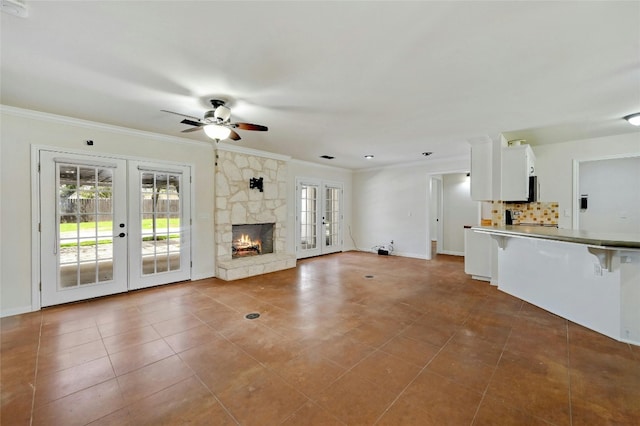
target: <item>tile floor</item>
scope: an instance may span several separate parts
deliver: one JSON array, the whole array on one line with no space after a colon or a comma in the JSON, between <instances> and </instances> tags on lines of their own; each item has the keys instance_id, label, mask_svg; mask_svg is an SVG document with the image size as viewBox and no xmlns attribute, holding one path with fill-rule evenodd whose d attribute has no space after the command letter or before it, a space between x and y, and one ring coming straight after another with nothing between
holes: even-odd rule
<instances>
[{"instance_id":1,"label":"tile floor","mask_svg":"<svg viewBox=\"0 0 640 426\"><path fill-rule=\"evenodd\" d=\"M1 319L2 425L134 425L187 424L308 425L563 425L640 424L640 347L617 342L502 293L486 283L469 279L463 272L462 258L441 255L432 261L350 252L300 261L297 268L234 282L213 279L169 285ZM257 320L244 319L252 311L262 314Z\"/></svg>"}]
</instances>

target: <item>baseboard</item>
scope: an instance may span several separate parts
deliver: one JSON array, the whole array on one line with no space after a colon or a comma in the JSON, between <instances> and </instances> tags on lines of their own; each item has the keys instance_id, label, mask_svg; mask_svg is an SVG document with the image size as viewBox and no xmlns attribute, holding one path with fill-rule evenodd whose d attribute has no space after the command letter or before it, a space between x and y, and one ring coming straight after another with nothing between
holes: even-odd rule
<instances>
[{"instance_id":1,"label":"baseboard","mask_svg":"<svg viewBox=\"0 0 640 426\"><path fill-rule=\"evenodd\" d=\"M451 255L456 256L464 256L464 252L461 252L444 250L437 254Z\"/></svg>"},{"instance_id":2,"label":"baseboard","mask_svg":"<svg viewBox=\"0 0 640 426\"><path fill-rule=\"evenodd\" d=\"M203 280L204 279L215 278L215 274L198 274L200 275L193 274L191 278L191 281Z\"/></svg>"},{"instance_id":3,"label":"baseboard","mask_svg":"<svg viewBox=\"0 0 640 426\"><path fill-rule=\"evenodd\" d=\"M26 306L24 307L14 308L0 311L0 318L23 314L32 312L32 307L30 306Z\"/></svg>"},{"instance_id":4,"label":"baseboard","mask_svg":"<svg viewBox=\"0 0 640 426\"><path fill-rule=\"evenodd\" d=\"M401 252L393 252L392 255L400 256L403 257L414 258L418 259L425 260L427 259L426 255L423 254L423 255L413 253Z\"/></svg>"}]
</instances>

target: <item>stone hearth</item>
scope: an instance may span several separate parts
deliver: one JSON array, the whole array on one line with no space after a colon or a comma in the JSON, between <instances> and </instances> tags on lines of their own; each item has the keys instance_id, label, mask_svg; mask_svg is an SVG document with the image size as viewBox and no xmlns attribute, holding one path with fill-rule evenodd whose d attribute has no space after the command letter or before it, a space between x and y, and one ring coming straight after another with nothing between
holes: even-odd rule
<instances>
[{"instance_id":1,"label":"stone hearth","mask_svg":"<svg viewBox=\"0 0 640 426\"><path fill-rule=\"evenodd\" d=\"M218 149L217 154L215 204L216 268L216 277L225 280L233 280L294 267L296 266L296 258L294 254L286 253L287 185L287 165L285 161ZM232 225L257 224L274 222L273 241L273 253L236 259L232 259ZM249 181L253 178L263 178L263 191L250 188Z\"/></svg>"}]
</instances>

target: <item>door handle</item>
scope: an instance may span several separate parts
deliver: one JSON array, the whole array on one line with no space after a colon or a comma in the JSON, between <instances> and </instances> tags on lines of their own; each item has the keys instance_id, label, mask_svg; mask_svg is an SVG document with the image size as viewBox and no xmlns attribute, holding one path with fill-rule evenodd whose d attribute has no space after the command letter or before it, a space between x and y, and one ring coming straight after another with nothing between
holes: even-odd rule
<instances>
[{"instance_id":1,"label":"door handle","mask_svg":"<svg viewBox=\"0 0 640 426\"><path fill-rule=\"evenodd\" d=\"M127 235L123 232L121 232L118 236L122 238L126 236Z\"/></svg>"}]
</instances>

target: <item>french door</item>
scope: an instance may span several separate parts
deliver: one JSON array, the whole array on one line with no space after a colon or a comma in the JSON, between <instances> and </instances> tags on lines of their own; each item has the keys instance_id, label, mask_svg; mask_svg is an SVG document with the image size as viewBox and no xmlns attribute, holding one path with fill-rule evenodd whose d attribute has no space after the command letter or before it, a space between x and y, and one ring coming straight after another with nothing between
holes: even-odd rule
<instances>
[{"instance_id":1,"label":"french door","mask_svg":"<svg viewBox=\"0 0 640 426\"><path fill-rule=\"evenodd\" d=\"M342 229L342 198L343 192L342 185L338 183L329 183L311 179L298 179L296 183L296 248L297 258L303 258L341 251L343 242Z\"/></svg>"},{"instance_id":2,"label":"french door","mask_svg":"<svg viewBox=\"0 0 640 426\"><path fill-rule=\"evenodd\" d=\"M121 159L93 157L46 151L40 151L41 263L41 305L47 306L127 291L127 235L126 161Z\"/></svg>"},{"instance_id":3,"label":"french door","mask_svg":"<svg viewBox=\"0 0 640 426\"><path fill-rule=\"evenodd\" d=\"M129 248L131 252L129 289L136 289L190 279L190 220L187 213L190 204L189 177L190 168L183 166L160 167L153 163L129 162L129 193L131 198L130 207L130 231L132 236L129 240Z\"/></svg>"},{"instance_id":4,"label":"french door","mask_svg":"<svg viewBox=\"0 0 640 426\"><path fill-rule=\"evenodd\" d=\"M48 306L123 292L132 289L190 279L189 198L189 168L157 165L116 158L81 155L42 150L39 153L40 224L41 306Z\"/></svg>"}]
</instances>

